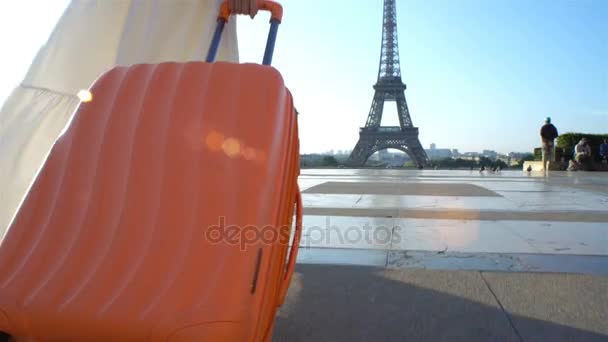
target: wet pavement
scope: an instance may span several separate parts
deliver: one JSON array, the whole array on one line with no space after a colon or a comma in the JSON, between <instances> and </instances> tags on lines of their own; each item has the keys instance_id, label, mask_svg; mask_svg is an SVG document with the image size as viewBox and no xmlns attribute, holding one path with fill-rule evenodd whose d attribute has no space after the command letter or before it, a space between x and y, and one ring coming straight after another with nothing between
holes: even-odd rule
<instances>
[{"instance_id":1,"label":"wet pavement","mask_svg":"<svg viewBox=\"0 0 608 342\"><path fill-rule=\"evenodd\" d=\"M359 169L303 169L299 181L302 190L305 209L304 230L298 262L302 264L357 265L391 268L420 268L454 270L562 272L574 273L608 274L608 173L553 172L548 175L515 171L504 171L496 173L473 171L431 171Z\"/></svg>"}]
</instances>

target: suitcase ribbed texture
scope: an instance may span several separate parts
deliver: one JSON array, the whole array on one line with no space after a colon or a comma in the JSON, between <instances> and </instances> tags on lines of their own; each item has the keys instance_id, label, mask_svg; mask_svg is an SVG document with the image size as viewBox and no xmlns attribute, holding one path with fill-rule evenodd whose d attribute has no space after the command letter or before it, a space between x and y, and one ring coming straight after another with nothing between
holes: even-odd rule
<instances>
[{"instance_id":1,"label":"suitcase ribbed texture","mask_svg":"<svg viewBox=\"0 0 608 342\"><path fill-rule=\"evenodd\" d=\"M0 330L19 336L81 340L138 339L161 340L170 336L177 340L206 337L242 340L255 339L266 334L276 309L276 291L283 272L287 242L262 240L259 232L266 227L274 227L278 236L289 236L298 171L298 150L297 125L291 96L278 72L272 68L253 64L204 63L193 62L118 67L101 76L91 89L93 101L81 104L65 132L55 144L0 247ZM244 246L243 241L218 232L228 232L230 226L257 234L257 239ZM259 252L261 257L254 294L252 288Z\"/></svg>"}]
</instances>

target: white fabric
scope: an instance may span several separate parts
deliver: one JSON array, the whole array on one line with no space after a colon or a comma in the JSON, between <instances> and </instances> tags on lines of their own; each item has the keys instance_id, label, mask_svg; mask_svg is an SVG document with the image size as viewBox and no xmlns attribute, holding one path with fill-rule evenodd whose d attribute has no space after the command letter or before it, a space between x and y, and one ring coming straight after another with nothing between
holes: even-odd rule
<instances>
[{"instance_id":1,"label":"white fabric","mask_svg":"<svg viewBox=\"0 0 608 342\"><path fill-rule=\"evenodd\" d=\"M71 117L79 101L76 95L81 89L86 89L104 72L117 65L129 65L139 63L157 63L165 61L181 61L204 60L216 26L216 20L221 0L73 0L58 22L47 43L39 51L20 86L14 90L1 109L0 116L0 241L54 142ZM217 60L238 62L238 52L236 36L236 20L232 19L225 27L218 53Z\"/></svg>"}]
</instances>

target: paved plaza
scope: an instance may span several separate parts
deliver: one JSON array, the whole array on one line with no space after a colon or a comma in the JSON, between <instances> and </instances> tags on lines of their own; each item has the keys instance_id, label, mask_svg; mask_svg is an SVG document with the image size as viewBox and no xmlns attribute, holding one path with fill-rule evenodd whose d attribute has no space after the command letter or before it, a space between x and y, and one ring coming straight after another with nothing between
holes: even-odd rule
<instances>
[{"instance_id":1,"label":"paved plaza","mask_svg":"<svg viewBox=\"0 0 608 342\"><path fill-rule=\"evenodd\" d=\"M300 178L305 208L304 229L299 262L304 263L324 263L406 268L414 267L425 268L504 271L509 270L608 274L608 173L552 173L547 178L542 174L507 171L492 173L472 171L341 170L304 169Z\"/></svg>"},{"instance_id":2,"label":"paved plaza","mask_svg":"<svg viewBox=\"0 0 608 342\"><path fill-rule=\"evenodd\" d=\"M608 194L608 174L576 172L528 173L516 171L503 172L352 169L303 169L299 178L305 207L304 230L298 262L298 268L275 328L275 341L369 341L439 340L488 341L608 341Z\"/></svg>"}]
</instances>

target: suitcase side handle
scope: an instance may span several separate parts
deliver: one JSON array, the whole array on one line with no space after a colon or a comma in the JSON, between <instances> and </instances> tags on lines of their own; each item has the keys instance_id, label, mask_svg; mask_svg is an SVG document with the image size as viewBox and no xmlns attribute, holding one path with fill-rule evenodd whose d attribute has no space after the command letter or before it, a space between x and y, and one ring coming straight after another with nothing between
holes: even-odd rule
<instances>
[{"instance_id":1,"label":"suitcase side handle","mask_svg":"<svg viewBox=\"0 0 608 342\"><path fill-rule=\"evenodd\" d=\"M282 281L279 293L278 306L282 305L288 290L292 276L295 270L296 261L300 243L302 232L302 221L303 209L301 193L298 186L296 190L296 223L295 227L294 238L290 252L283 281Z\"/></svg>"},{"instance_id":2,"label":"suitcase side handle","mask_svg":"<svg viewBox=\"0 0 608 342\"><path fill-rule=\"evenodd\" d=\"M271 12L270 28L268 36L264 55L262 65L271 65L279 24L281 23L283 14L283 8L279 3L268 0L258 0L258 5L260 10L265 10ZM228 7L228 2L224 0L220 8L216 29L207 54L206 62L210 63L214 61L216 57L223 30L226 23L229 19L231 13Z\"/></svg>"}]
</instances>

